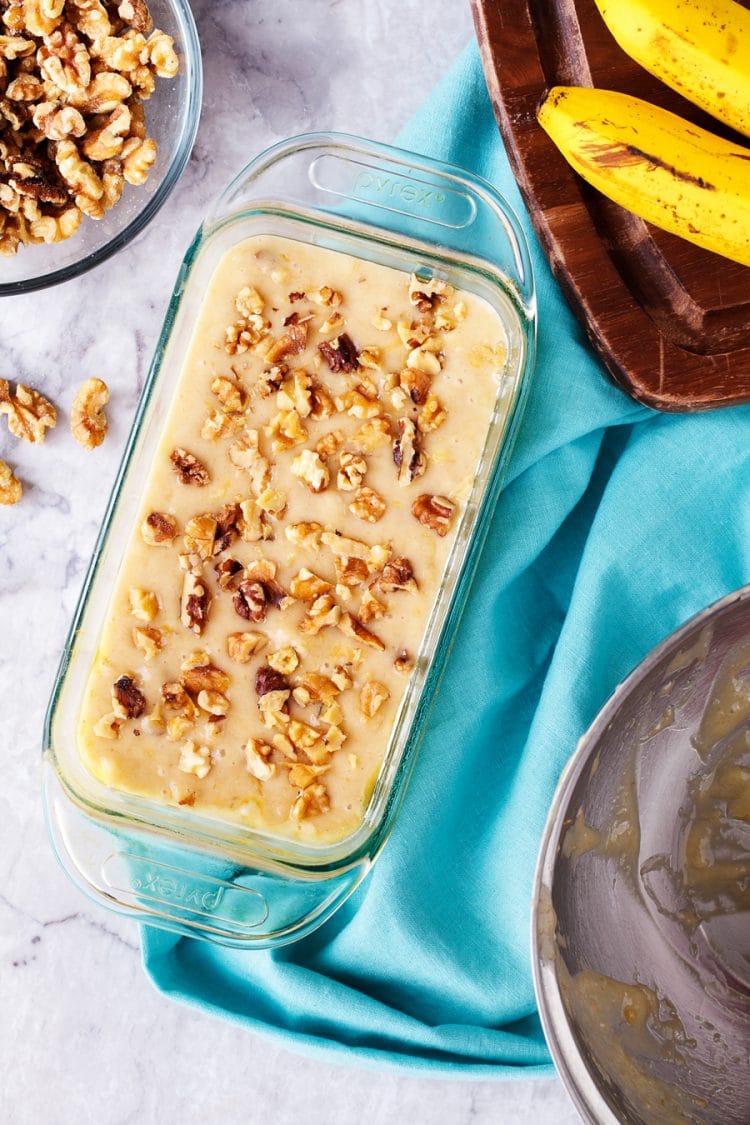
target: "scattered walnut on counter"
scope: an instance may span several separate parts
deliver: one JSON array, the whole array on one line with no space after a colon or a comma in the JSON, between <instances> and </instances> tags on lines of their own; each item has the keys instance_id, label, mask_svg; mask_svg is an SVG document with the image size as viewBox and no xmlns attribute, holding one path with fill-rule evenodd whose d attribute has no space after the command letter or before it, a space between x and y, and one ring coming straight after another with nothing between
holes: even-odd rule
<instances>
[{"instance_id":1,"label":"scattered walnut on counter","mask_svg":"<svg viewBox=\"0 0 750 1125\"><path fill-rule=\"evenodd\" d=\"M23 384L17 383L15 391L11 390L8 380L0 378L0 414L8 415L8 426L13 435L33 443L40 443L44 441L46 430L55 427L57 420L57 410L45 396Z\"/></svg>"},{"instance_id":2,"label":"scattered walnut on counter","mask_svg":"<svg viewBox=\"0 0 750 1125\"><path fill-rule=\"evenodd\" d=\"M109 400L109 391L107 385L99 378L90 378L84 382L74 398L71 410L71 430L75 438L85 450L93 450L103 442L108 428L108 422L103 408Z\"/></svg>"},{"instance_id":3,"label":"scattered walnut on counter","mask_svg":"<svg viewBox=\"0 0 750 1125\"><path fill-rule=\"evenodd\" d=\"M0 505L13 505L19 502L22 496L23 489L20 480L15 476L13 471L9 465L0 458Z\"/></svg>"},{"instance_id":4,"label":"scattered walnut on counter","mask_svg":"<svg viewBox=\"0 0 750 1125\"><path fill-rule=\"evenodd\" d=\"M424 525L434 530L442 537L447 534L456 505L446 497L428 494L421 494L412 504L411 511L415 518Z\"/></svg>"}]
</instances>

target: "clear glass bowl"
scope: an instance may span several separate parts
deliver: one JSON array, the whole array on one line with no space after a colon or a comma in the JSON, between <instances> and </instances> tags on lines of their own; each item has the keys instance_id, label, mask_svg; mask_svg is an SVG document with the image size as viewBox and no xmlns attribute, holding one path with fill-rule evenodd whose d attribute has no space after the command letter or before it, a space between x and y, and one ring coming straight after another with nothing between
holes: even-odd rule
<instances>
[{"instance_id":1,"label":"clear glass bowl","mask_svg":"<svg viewBox=\"0 0 750 1125\"><path fill-rule=\"evenodd\" d=\"M157 159L145 185L137 187L126 184L120 201L98 222L85 217L75 234L62 243L22 246L14 257L0 257L0 296L14 295L47 287L72 279L99 264L131 242L155 216L175 186L189 158L199 123L202 94L202 68L200 43L188 0L150 0L149 5L155 26L173 37L180 64L179 72L174 79L158 79L154 94L145 104L147 132L158 144Z\"/></svg>"},{"instance_id":2,"label":"clear glass bowl","mask_svg":"<svg viewBox=\"0 0 750 1125\"><path fill-rule=\"evenodd\" d=\"M82 890L111 908L172 931L245 948L272 947L308 934L342 904L370 869L393 827L478 559L523 410L534 362L536 313L534 285L525 238L511 209L489 184L454 167L381 145L333 133L293 138L266 151L239 174L207 216L183 262L103 526L66 645L50 705L45 736L45 793L50 834L62 864ZM229 248L253 234L277 234L411 272L428 271L483 297L501 314L508 336L508 357L500 377L492 416L482 421L484 445L418 657L418 667L404 696L361 826L343 841L310 846L204 816L189 808L168 807L109 788L89 774L78 750L76 734L82 699L118 573L213 269Z\"/></svg>"}]
</instances>

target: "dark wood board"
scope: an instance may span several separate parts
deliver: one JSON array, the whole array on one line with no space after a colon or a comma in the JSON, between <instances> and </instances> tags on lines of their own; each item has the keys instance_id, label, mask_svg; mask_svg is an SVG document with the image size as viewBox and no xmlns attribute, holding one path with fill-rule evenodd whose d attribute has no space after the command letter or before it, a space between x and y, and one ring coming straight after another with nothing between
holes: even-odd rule
<instances>
[{"instance_id":1,"label":"dark wood board","mask_svg":"<svg viewBox=\"0 0 750 1125\"><path fill-rule=\"evenodd\" d=\"M557 84L616 89L654 102L716 132L733 135L642 69L619 48L591 0L472 0L474 18L490 94L509 158L535 228L554 273L615 382L638 401L663 411L695 411L750 401L750 270L655 228L603 197L576 175L536 121L536 110L547 89Z\"/></svg>"}]
</instances>

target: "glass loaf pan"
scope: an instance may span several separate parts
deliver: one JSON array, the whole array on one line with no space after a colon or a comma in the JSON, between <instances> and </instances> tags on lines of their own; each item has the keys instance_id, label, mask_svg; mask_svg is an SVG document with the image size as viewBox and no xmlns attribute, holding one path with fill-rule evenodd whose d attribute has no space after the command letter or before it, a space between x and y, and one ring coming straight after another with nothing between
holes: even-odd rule
<instances>
[{"instance_id":1,"label":"glass loaf pan","mask_svg":"<svg viewBox=\"0 0 750 1125\"><path fill-rule=\"evenodd\" d=\"M527 395L535 349L535 294L526 241L512 211L490 185L459 169L403 151L342 135L316 133L280 143L253 161L232 182L205 219L184 259L66 644L49 707L44 738L44 792L50 835L62 865L79 888L109 908L175 932L238 947L263 948L295 940L322 924L368 873L394 824L493 510ZM508 353L472 489L460 512L457 530L413 675L397 713L385 757L359 828L342 841L322 844L300 843L112 789L88 772L77 749L76 730L83 694L118 572L209 281L227 249L253 235L278 235L425 276L432 275L482 297L499 313L507 333Z\"/></svg>"}]
</instances>

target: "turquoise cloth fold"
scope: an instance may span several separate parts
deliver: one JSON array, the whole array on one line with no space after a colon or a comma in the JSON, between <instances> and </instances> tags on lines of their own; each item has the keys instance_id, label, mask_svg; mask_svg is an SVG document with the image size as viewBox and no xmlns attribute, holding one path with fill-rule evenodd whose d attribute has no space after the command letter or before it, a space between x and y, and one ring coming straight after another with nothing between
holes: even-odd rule
<instances>
[{"instance_id":1,"label":"turquoise cloth fold","mask_svg":"<svg viewBox=\"0 0 750 1125\"><path fill-rule=\"evenodd\" d=\"M144 928L144 961L152 980L164 992L278 1039L290 1048L366 1065L391 1065L440 1075L486 1077L552 1073L535 1005L530 965L529 916L531 884L540 836L557 779L576 742L618 682L660 639L697 610L750 578L750 415L745 407L703 416L662 416L638 406L611 385L559 291L534 236L498 136L477 53L473 43L399 139L405 147L458 164L489 179L519 212L531 243L539 297L539 351L536 375L522 431L400 819L374 871L341 911L311 937L273 952L240 953Z\"/></svg>"}]
</instances>

